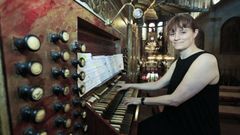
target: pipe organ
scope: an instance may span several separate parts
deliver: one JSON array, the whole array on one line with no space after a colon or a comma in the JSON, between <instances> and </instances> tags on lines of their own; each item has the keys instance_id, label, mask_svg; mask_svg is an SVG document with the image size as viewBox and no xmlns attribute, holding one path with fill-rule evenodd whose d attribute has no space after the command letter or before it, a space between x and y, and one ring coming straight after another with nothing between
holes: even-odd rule
<instances>
[{"instance_id":1,"label":"pipe organ","mask_svg":"<svg viewBox=\"0 0 240 135\"><path fill-rule=\"evenodd\" d=\"M6 88L8 100L8 106L11 134L16 135L110 135L120 135L135 134L131 129L135 129L136 122L135 118L136 106L126 106L122 104L123 99L127 97L137 97L138 91L134 89L127 91L116 92L119 83L124 83L128 81L122 71L127 67L127 60L126 49L121 52L116 50L116 42L119 42L120 38L114 34L108 32L78 17L77 32L77 37L73 38L70 32L64 29L49 30L45 33L39 33L35 32L22 35L13 35L7 43L4 39L3 49L4 73L6 77Z\"/></svg>"}]
</instances>

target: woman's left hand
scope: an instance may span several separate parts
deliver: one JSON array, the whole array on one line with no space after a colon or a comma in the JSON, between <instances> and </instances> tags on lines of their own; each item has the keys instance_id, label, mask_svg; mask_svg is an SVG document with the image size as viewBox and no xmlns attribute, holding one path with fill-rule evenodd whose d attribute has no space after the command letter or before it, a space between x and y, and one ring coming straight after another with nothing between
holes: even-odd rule
<instances>
[{"instance_id":1,"label":"woman's left hand","mask_svg":"<svg viewBox=\"0 0 240 135\"><path fill-rule=\"evenodd\" d=\"M141 98L132 97L128 97L124 99L123 102L124 105L140 105L141 103Z\"/></svg>"}]
</instances>

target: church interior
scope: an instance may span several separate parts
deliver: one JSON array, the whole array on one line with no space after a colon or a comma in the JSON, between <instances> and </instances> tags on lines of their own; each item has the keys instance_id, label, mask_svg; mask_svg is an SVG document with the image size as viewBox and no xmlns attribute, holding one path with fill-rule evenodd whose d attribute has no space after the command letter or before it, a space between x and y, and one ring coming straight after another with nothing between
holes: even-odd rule
<instances>
[{"instance_id":1,"label":"church interior","mask_svg":"<svg viewBox=\"0 0 240 135\"><path fill-rule=\"evenodd\" d=\"M124 93L115 91L120 83L141 83L158 81L168 70L173 62L179 57L179 53L165 39L165 29L169 19L178 14L190 14L198 23L201 29L196 45L200 48L216 56L220 73L219 88L219 115L221 131L221 135L238 135L240 131L240 21L240 0L0 0L0 122L0 135L137 135L138 123L147 118L162 111L164 107L155 105L149 106L141 105L125 106L121 101L126 97L152 97L166 94L167 88L156 91L143 91L136 89L131 89Z\"/></svg>"}]
</instances>

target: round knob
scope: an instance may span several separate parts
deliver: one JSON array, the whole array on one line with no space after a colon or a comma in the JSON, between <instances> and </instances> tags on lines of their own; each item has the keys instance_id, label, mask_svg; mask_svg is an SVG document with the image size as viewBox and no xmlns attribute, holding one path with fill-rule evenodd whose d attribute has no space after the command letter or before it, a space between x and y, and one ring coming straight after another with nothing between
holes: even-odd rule
<instances>
[{"instance_id":1,"label":"round knob","mask_svg":"<svg viewBox=\"0 0 240 135\"><path fill-rule=\"evenodd\" d=\"M36 131L32 128L29 128L24 131L24 135L47 135L47 132L45 131L38 132Z\"/></svg>"},{"instance_id":2,"label":"round knob","mask_svg":"<svg viewBox=\"0 0 240 135\"><path fill-rule=\"evenodd\" d=\"M87 115L86 111L81 111L83 112L76 110L73 111L73 116L76 118L80 116L84 119L85 119Z\"/></svg>"},{"instance_id":3,"label":"round knob","mask_svg":"<svg viewBox=\"0 0 240 135\"><path fill-rule=\"evenodd\" d=\"M70 58L70 53L66 51L62 51L64 52L61 52L61 57L63 61L68 61Z\"/></svg>"},{"instance_id":4,"label":"round knob","mask_svg":"<svg viewBox=\"0 0 240 135\"><path fill-rule=\"evenodd\" d=\"M70 104L65 104L64 108L64 112L69 112L71 108Z\"/></svg>"},{"instance_id":5,"label":"round knob","mask_svg":"<svg viewBox=\"0 0 240 135\"><path fill-rule=\"evenodd\" d=\"M52 71L52 74L54 78L59 78L57 77L62 76L64 78L69 78L70 76L70 70L65 68L61 69L59 69L55 67L53 67L51 71Z\"/></svg>"},{"instance_id":6,"label":"round knob","mask_svg":"<svg viewBox=\"0 0 240 135\"><path fill-rule=\"evenodd\" d=\"M21 51L28 49L28 50L33 51L38 51L40 49L41 45L40 41L38 37L34 35L28 35L26 36L22 39L18 38L14 40L14 44L17 49Z\"/></svg>"},{"instance_id":7,"label":"round knob","mask_svg":"<svg viewBox=\"0 0 240 135\"><path fill-rule=\"evenodd\" d=\"M65 112L69 112L70 109L70 107L71 109L70 104L57 103L55 104L54 105L54 110L57 112L63 110Z\"/></svg>"},{"instance_id":8,"label":"round knob","mask_svg":"<svg viewBox=\"0 0 240 135\"><path fill-rule=\"evenodd\" d=\"M64 69L63 71L62 69L63 75L63 77L66 78L70 77L70 70L68 69Z\"/></svg>"},{"instance_id":9,"label":"round knob","mask_svg":"<svg viewBox=\"0 0 240 135\"><path fill-rule=\"evenodd\" d=\"M25 75L30 74L36 76L41 74L43 69L42 66L43 65L39 62L34 61L30 61L30 62L17 63L16 66L17 73L22 75L23 76L27 76Z\"/></svg>"},{"instance_id":10,"label":"round knob","mask_svg":"<svg viewBox=\"0 0 240 135\"><path fill-rule=\"evenodd\" d=\"M55 51L51 51L50 53L51 57L54 61L56 61L61 58L63 61L68 61L70 58L70 56L69 52L65 51L59 52Z\"/></svg>"},{"instance_id":11,"label":"round knob","mask_svg":"<svg viewBox=\"0 0 240 135\"><path fill-rule=\"evenodd\" d=\"M23 120L32 121L38 123L43 121L46 115L46 111L43 109L37 109L31 108L27 106L25 108L24 106L21 110L21 115Z\"/></svg>"},{"instance_id":12,"label":"round knob","mask_svg":"<svg viewBox=\"0 0 240 135\"><path fill-rule=\"evenodd\" d=\"M38 62L33 62L29 65L31 73L34 75L38 75L42 73L42 64Z\"/></svg>"},{"instance_id":13,"label":"round knob","mask_svg":"<svg viewBox=\"0 0 240 135\"><path fill-rule=\"evenodd\" d=\"M39 135L47 135L47 132L45 131L41 132L40 131Z\"/></svg>"},{"instance_id":14,"label":"round knob","mask_svg":"<svg viewBox=\"0 0 240 135\"><path fill-rule=\"evenodd\" d=\"M75 73L73 73L72 76L73 79L76 80L80 77L79 74Z\"/></svg>"},{"instance_id":15,"label":"round knob","mask_svg":"<svg viewBox=\"0 0 240 135\"><path fill-rule=\"evenodd\" d=\"M84 94L86 90L86 89L85 85L81 85L79 88L77 85L74 85L72 89L74 90L72 91L76 94L80 94L78 93L83 94Z\"/></svg>"},{"instance_id":16,"label":"round knob","mask_svg":"<svg viewBox=\"0 0 240 135\"><path fill-rule=\"evenodd\" d=\"M43 95L43 93L44 93L42 88L38 87L31 87L27 85L23 85L25 86L20 86L18 89L19 96L24 99L30 99L34 101L37 101L41 99Z\"/></svg>"},{"instance_id":17,"label":"round knob","mask_svg":"<svg viewBox=\"0 0 240 135\"><path fill-rule=\"evenodd\" d=\"M82 100L78 98L75 98L72 100L73 106L77 107L78 106L85 107L86 103L86 101L84 100Z\"/></svg>"},{"instance_id":18,"label":"round knob","mask_svg":"<svg viewBox=\"0 0 240 135\"><path fill-rule=\"evenodd\" d=\"M74 59L73 61L72 59L72 65L75 67L77 67L78 64L80 67L84 67L86 63L85 59L81 57L80 59L79 57L79 60Z\"/></svg>"},{"instance_id":19,"label":"round knob","mask_svg":"<svg viewBox=\"0 0 240 135\"><path fill-rule=\"evenodd\" d=\"M86 102L87 101L83 100L81 102L81 106L83 109L86 105Z\"/></svg>"},{"instance_id":20,"label":"round knob","mask_svg":"<svg viewBox=\"0 0 240 135\"><path fill-rule=\"evenodd\" d=\"M80 80L83 81L84 80L86 75L84 71L81 71L80 74Z\"/></svg>"},{"instance_id":21,"label":"round knob","mask_svg":"<svg viewBox=\"0 0 240 135\"><path fill-rule=\"evenodd\" d=\"M60 37L61 41L66 43L68 41L70 37L70 36L66 31L62 31L61 33L60 31Z\"/></svg>"},{"instance_id":22,"label":"round knob","mask_svg":"<svg viewBox=\"0 0 240 135\"><path fill-rule=\"evenodd\" d=\"M69 87L62 87L58 85L54 85L52 88L53 93L57 95L65 95L65 96L69 94L70 90Z\"/></svg>"},{"instance_id":23,"label":"round knob","mask_svg":"<svg viewBox=\"0 0 240 135\"><path fill-rule=\"evenodd\" d=\"M56 127L61 127L62 126L66 128L69 128L71 125L71 119L67 119L60 116L55 119L55 123Z\"/></svg>"},{"instance_id":24,"label":"round knob","mask_svg":"<svg viewBox=\"0 0 240 135\"><path fill-rule=\"evenodd\" d=\"M77 67L78 64L80 67L84 67L85 65L85 59L81 57L78 61L77 59L72 60L72 65L75 67Z\"/></svg>"},{"instance_id":25,"label":"round knob","mask_svg":"<svg viewBox=\"0 0 240 135\"><path fill-rule=\"evenodd\" d=\"M84 67L86 62L84 58L82 57L79 58L80 64L79 62L80 67Z\"/></svg>"},{"instance_id":26,"label":"round knob","mask_svg":"<svg viewBox=\"0 0 240 135\"><path fill-rule=\"evenodd\" d=\"M88 128L89 127L85 124L80 123L82 122L75 122L74 124L74 128L75 130L82 129L84 131L82 132L87 132Z\"/></svg>"},{"instance_id":27,"label":"round knob","mask_svg":"<svg viewBox=\"0 0 240 135\"><path fill-rule=\"evenodd\" d=\"M85 73L86 72L82 71L78 74L79 73L74 73L73 72L72 77L75 81L76 80L79 78L82 82L85 78Z\"/></svg>"},{"instance_id":28,"label":"round knob","mask_svg":"<svg viewBox=\"0 0 240 135\"><path fill-rule=\"evenodd\" d=\"M59 131L59 133L58 131L56 135L66 135L63 131Z\"/></svg>"},{"instance_id":29,"label":"round knob","mask_svg":"<svg viewBox=\"0 0 240 135\"><path fill-rule=\"evenodd\" d=\"M37 133L34 129L30 128L28 130L27 128L24 132L24 135L37 135Z\"/></svg>"},{"instance_id":30,"label":"round knob","mask_svg":"<svg viewBox=\"0 0 240 135\"><path fill-rule=\"evenodd\" d=\"M58 34L53 34L55 33L50 34L50 41L54 43L56 43L60 40L65 43L67 43L70 37L68 33L66 31L62 31Z\"/></svg>"},{"instance_id":31,"label":"round knob","mask_svg":"<svg viewBox=\"0 0 240 135\"><path fill-rule=\"evenodd\" d=\"M79 43L78 41L74 41L70 46L71 51L74 52L86 52L86 45L83 43Z\"/></svg>"}]
</instances>

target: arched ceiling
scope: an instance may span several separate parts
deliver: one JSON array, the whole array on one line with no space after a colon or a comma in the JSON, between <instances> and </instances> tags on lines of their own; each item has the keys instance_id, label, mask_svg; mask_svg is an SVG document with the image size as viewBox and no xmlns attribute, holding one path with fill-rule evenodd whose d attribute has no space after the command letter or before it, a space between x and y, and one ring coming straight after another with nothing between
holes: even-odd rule
<instances>
[{"instance_id":1,"label":"arched ceiling","mask_svg":"<svg viewBox=\"0 0 240 135\"><path fill-rule=\"evenodd\" d=\"M212 2L212 0L121 0L122 5L123 4L131 1L136 8L140 8L145 12L144 16L145 20L164 20L174 15L174 14L181 13L201 12L207 12Z\"/></svg>"}]
</instances>

